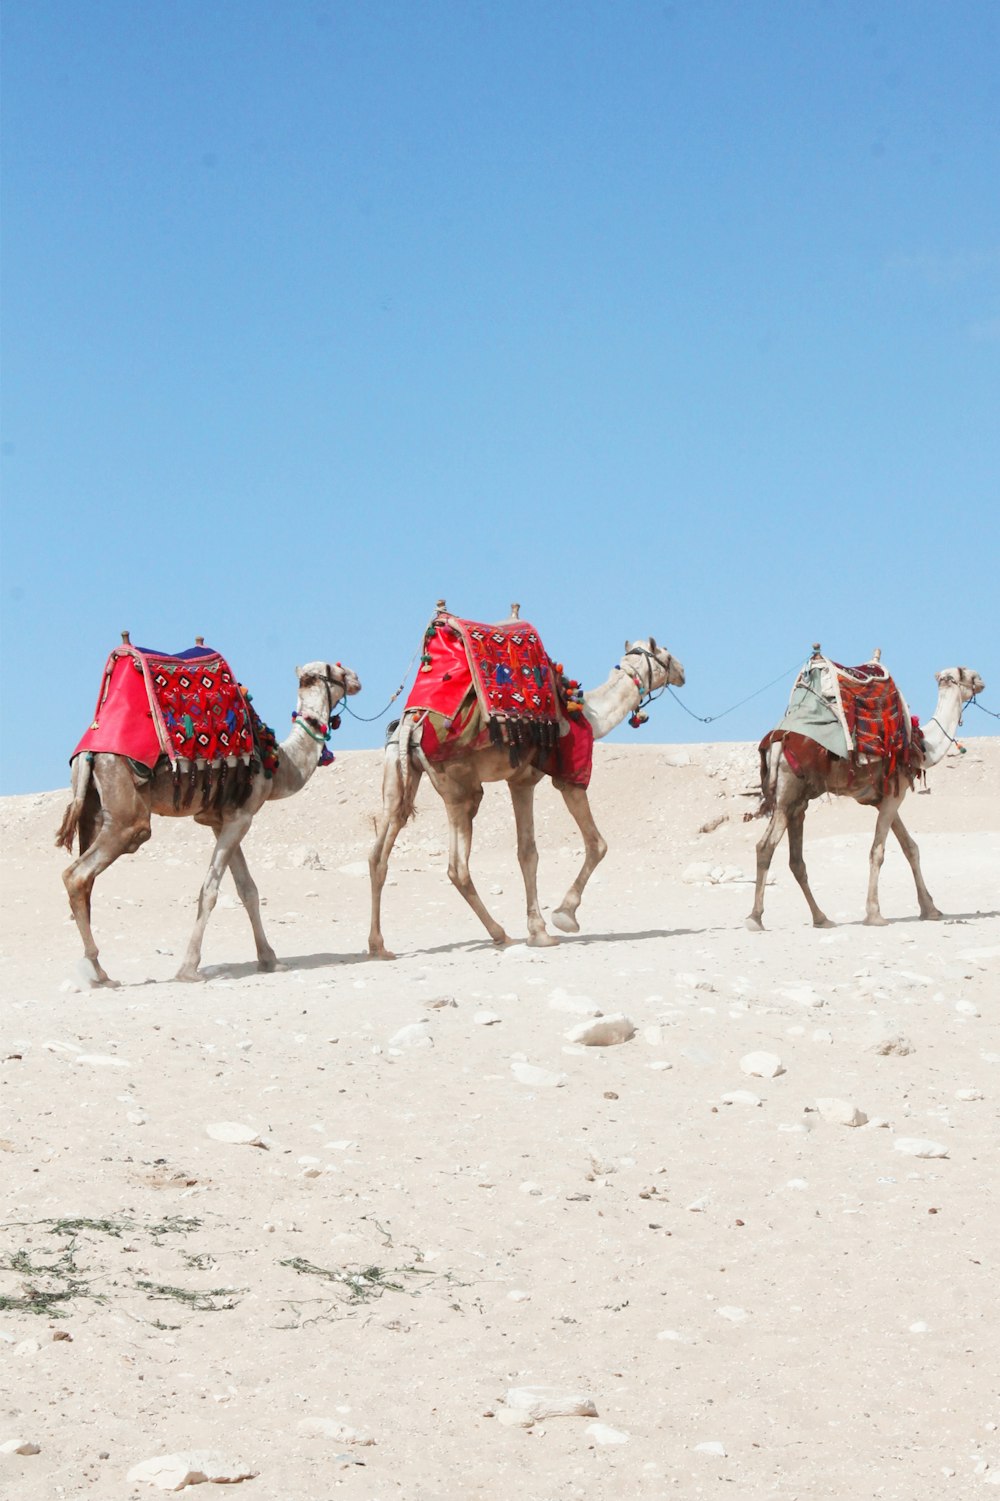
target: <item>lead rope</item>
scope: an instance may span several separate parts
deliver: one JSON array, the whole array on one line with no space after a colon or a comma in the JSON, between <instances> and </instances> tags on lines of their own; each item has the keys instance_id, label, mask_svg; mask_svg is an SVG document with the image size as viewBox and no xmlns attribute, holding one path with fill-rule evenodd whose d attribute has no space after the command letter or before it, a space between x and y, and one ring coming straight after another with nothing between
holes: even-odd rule
<instances>
[{"instance_id":1,"label":"lead rope","mask_svg":"<svg viewBox=\"0 0 1000 1501\"><path fill-rule=\"evenodd\" d=\"M791 672L799 670L800 664L797 662L759 689L719 713L707 716L702 716L695 713L679 698L673 688L668 684L666 689L685 712L698 721L705 724L710 724L726 716L774 686L788 676Z\"/></svg>"},{"instance_id":2,"label":"lead rope","mask_svg":"<svg viewBox=\"0 0 1000 1501\"><path fill-rule=\"evenodd\" d=\"M378 713L372 716L360 716L351 709L345 696L341 706L351 717L360 722L367 723L375 722L384 717L395 701L404 690L412 667L418 656L423 650L422 645L414 653L405 670L403 679L398 688L394 691L385 707Z\"/></svg>"}]
</instances>

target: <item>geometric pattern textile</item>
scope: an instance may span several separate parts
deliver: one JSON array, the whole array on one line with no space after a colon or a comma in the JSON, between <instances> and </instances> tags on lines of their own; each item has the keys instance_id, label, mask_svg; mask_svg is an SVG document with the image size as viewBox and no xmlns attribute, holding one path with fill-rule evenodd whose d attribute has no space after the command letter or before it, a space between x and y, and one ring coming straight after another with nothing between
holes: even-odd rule
<instances>
[{"instance_id":1,"label":"geometric pattern textile","mask_svg":"<svg viewBox=\"0 0 1000 1501\"><path fill-rule=\"evenodd\" d=\"M199 645L174 655L125 644L112 651L107 661L93 721L73 753L105 751L127 756L152 770L162 755L176 768L182 763L204 766L249 764L254 751L254 739L249 707L233 673L219 653Z\"/></svg>"},{"instance_id":2,"label":"geometric pattern textile","mask_svg":"<svg viewBox=\"0 0 1000 1501\"><path fill-rule=\"evenodd\" d=\"M548 774L585 787L590 781L593 733L582 715L568 716L554 666L533 626L522 620L492 624L471 621L443 613L433 617L425 635L422 662L404 709L421 716L421 748L430 761L440 762L467 751L491 745L507 746L513 766L519 763L522 752L538 749L543 754L535 763Z\"/></svg>"}]
</instances>

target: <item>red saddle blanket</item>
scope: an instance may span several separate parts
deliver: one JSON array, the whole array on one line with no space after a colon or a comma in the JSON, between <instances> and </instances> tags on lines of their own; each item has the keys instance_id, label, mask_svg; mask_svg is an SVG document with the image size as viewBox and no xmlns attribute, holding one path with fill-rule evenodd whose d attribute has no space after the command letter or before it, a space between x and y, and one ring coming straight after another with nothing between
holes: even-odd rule
<instances>
[{"instance_id":1,"label":"red saddle blanket","mask_svg":"<svg viewBox=\"0 0 1000 1501\"><path fill-rule=\"evenodd\" d=\"M898 765L909 763L912 737L912 724L904 701L893 679L882 669L869 664L848 669L837 663L838 686L845 720L856 758L876 758L884 760L886 776L893 774Z\"/></svg>"},{"instance_id":2,"label":"red saddle blanket","mask_svg":"<svg viewBox=\"0 0 1000 1501\"><path fill-rule=\"evenodd\" d=\"M254 746L251 717L246 699L224 658L218 652L198 646L176 655L124 645L112 651L106 664L93 721L73 752L110 752L128 757L152 769L163 755L176 767L181 762L209 765L250 761Z\"/></svg>"},{"instance_id":3,"label":"red saddle blanket","mask_svg":"<svg viewBox=\"0 0 1000 1501\"><path fill-rule=\"evenodd\" d=\"M464 751L497 744L509 747L513 765L527 749L538 748L538 763L549 775L584 787L589 784L592 762L593 732L581 713L571 717L565 710L555 668L533 626L522 621L486 624L441 614L433 619L425 635L421 666L406 703L405 710L422 716L421 746L430 761L444 761Z\"/></svg>"}]
</instances>

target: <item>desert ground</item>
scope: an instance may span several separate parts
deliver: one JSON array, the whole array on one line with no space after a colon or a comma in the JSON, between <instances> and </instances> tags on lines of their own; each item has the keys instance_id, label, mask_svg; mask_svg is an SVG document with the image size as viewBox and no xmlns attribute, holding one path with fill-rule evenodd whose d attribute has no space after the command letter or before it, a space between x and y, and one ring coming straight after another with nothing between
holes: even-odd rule
<instances>
[{"instance_id":1,"label":"desert ground","mask_svg":"<svg viewBox=\"0 0 1000 1501\"><path fill-rule=\"evenodd\" d=\"M902 808L944 922L920 922L910 871L894 843L882 871L883 929L862 925L873 814L840 800L813 805L805 849L813 890L837 927L816 931L780 849L760 934L745 930L754 867L756 755L750 744L598 746L590 797L610 850L583 899L580 934L550 949L494 948L447 878L444 812L427 785L392 860L383 924L395 962L368 961L368 851L381 776L378 752L343 753L295 798L262 811L245 845L284 972L257 974L250 929L228 878L206 935L203 985L174 983L208 857L210 836L187 820L157 820L151 842L97 881L93 914L103 962L121 988L86 989L53 841L67 792L3 799L0 1308L0 1492L20 1501L131 1501L204 1475L255 1501L430 1501L603 1501L612 1498L776 1498L780 1501L908 1501L1000 1495L1000 1029L1000 738L979 738L945 760ZM477 821L472 870L485 900L513 936L525 931L509 798L492 787ZM537 794L540 893L552 911L580 864L578 835L547 782ZM627 1017L635 1036L601 1047L572 1040L596 1012Z\"/></svg>"}]
</instances>

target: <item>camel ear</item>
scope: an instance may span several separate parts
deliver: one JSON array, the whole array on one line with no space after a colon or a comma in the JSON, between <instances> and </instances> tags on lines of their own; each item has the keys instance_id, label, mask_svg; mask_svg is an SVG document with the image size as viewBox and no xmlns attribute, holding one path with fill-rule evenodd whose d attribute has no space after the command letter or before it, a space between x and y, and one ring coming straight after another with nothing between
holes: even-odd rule
<instances>
[{"instance_id":1,"label":"camel ear","mask_svg":"<svg viewBox=\"0 0 1000 1501\"><path fill-rule=\"evenodd\" d=\"M295 671L297 678L301 678L302 673L302 669L298 664L295 668Z\"/></svg>"},{"instance_id":2,"label":"camel ear","mask_svg":"<svg viewBox=\"0 0 1000 1501\"><path fill-rule=\"evenodd\" d=\"M655 653L657 650L657 644L654 637L649 637L650 650Z\"/></svg>"},{"instance_id":3,"label":"camel ear","mask_svg":"<svg viewBox=\"0 0 1000 1501\"><path fill-rule=\"evenodd\" d=\"M627 654L631 649L631 642L626 637L624 649Z\"/></svg>"}]
</instances>

